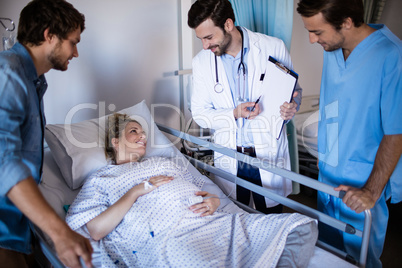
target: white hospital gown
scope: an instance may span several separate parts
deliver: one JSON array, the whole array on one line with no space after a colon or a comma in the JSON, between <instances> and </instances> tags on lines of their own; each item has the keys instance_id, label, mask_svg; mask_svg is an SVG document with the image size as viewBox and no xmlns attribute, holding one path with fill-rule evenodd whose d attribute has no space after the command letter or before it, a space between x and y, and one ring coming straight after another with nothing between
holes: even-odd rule
<instances>
[{"instance_id":1,"label":"white hospital gown","mask_svg":"<svg viewBox=\"0 0 402 268\"><path fill-rule=\"evenodd\" d=\"M66 220L70 227L90 239L85 224L105 210L119 199L130 189L145 179L158 175L174 176L174 180L161 186L147 194L138 198L121 222L114 230L100 241L100 247L102 254L102 267L263 267L275 267L284 248L287 236L293 228L313 220L299 214L278 214L266 215L242 213L234 214L218 211L211 216L201 217L189 210L187 200L202 188L205 181L204 177L194 177L187 171L166 158L155 157L136 163L130 163L122 165L110 165L93 174L85 183L82 189L68 211Z\"/></svg>"}]
</instances>

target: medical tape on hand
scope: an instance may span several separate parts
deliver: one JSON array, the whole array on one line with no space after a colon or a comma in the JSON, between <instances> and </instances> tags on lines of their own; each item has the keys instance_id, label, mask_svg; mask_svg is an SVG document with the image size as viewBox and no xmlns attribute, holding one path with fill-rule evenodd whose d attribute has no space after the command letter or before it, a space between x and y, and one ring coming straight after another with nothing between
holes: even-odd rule
<instances>
[{"instance_id":1,"label":"medical tape on hand","mask_svg":"<svg viewBox=\"0 0 402 268\"><path fill-rule=\"evenodd\" d=\"M153 187L153 184L148 181L142 181L143 184L144 182L144 189L147 190Z\"/></svg>"},{"instance_id":2,"label":"medical tape on hand","mask_svg":"<svg viewBox=\"0 0 402 268\"><path fill-rule=\"evenodd\" d=\"M222 199L224 198L220 198L215 196L208 196L204 197L200 196L194 196L190 197L186 200L188 205L189 206L190 206L201 203L206 199L213 198Z\"/></svg>"},{"instance_id":3,"label":"medical tape on hand","mask_svg":"<svg viewBox=\"0 0 402 268\"><path fill-rule=\"evenodd\" d=\"M191 196L193 197L189 197L187 200L188 206L193 206L191 205L197 204L203 202L203 197L201 196Z\"/></svg>"}]
</instances>

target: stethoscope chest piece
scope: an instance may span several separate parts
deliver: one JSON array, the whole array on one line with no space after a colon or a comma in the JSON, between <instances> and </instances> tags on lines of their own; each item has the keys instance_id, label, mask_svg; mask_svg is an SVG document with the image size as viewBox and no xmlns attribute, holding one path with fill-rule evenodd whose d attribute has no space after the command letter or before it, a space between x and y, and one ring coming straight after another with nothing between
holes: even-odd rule
<instances>
[{"instance_id":1,"label":"stethoscope chest piece","mask_svg":"<svg viewBox=\"0 0 402 268\"><path fill-rule=\"evenodd\" d=\"M216 83L214 87L214 91L217 93L222 93L224 89L223 85L220 83Z\"/></svg>"},{"instance_id":2,"label":"stethoscope chest piece","mask_svg":"<svg viewBox=\"0 0 402 268\"><path fill-rule=\"evenodd\" d=\"M242 29L238 28L240 32L242 41L241 52L241 57L237 72L238 74L238 84L237 86L239 87L237 91L238 91L238 99L241 103L246 101L244 97L245 93L246 75L246 67L243 61L243 55L244 45L243 34ZM214 58L215 62L215 76L216 82L214 87L214 91L217 93L222 93L224 89L223 85L219 82L218 71L218 66L217 57L216 54ZM240 75L241 69L243 72L243 91L241 96L240 94Z\"/></svg>"}]
</instances>

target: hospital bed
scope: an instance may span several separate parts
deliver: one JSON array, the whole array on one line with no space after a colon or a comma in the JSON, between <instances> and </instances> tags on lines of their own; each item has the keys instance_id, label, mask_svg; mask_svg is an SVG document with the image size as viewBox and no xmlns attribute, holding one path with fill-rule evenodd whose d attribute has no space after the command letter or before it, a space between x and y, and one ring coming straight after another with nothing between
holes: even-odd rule
<instances>
[{"instance_id":1,"label":"hospital bed","mask_svg":"<svg viewBox=\"0 0 402 268\"><path fill-rule=\"evenodd\" d=\"M60 217L64 218L66 213L65 206L72 203L85 179L90 173L107 164L103 151L104 128L105 116L98 119L88 120L80 123L57 125L46 125L45 136L48 147L45 149L44 160L43 177L39 187L43 195ZM311 179L286 170L274 167L267 168L263 163L257 162L250 157L226 148L218 147L206 140L195 137L165 126L155 124L146 104L142 102L119 112L134 116L151 135L148 141L146 156L165 156L170 158L173 154L180 158L185 158L173 144L183 139L198 145L236 158L241 161L249 163L313 188L338 196L339 192L334 192L332 188ZM368 236L370 231L371 219L370 211L366 211L366 222L363 230L358 230L346 224L292 200L275 194L266 189L243 180L196 159L190 157L189 161L195 166L190 165L191 172L198 172L199 168L236 183L255 192L266 196L295 210L339 229L362 237L362 247L360 260L358 260L357 266L364 267L367 254ZM318 242L315 248L314 253L310 261L309 267L357 267L348 261L345 253L339 251L324 243ZM46 258L42 263L43 267L64 267L56 255L50 239L34 225L32 228L39 242L39 246ZM258 212L234 201L240 207L249 212L259 213ZM171 135L169 140L161 131Z\"/></svg>"}]
</instances>

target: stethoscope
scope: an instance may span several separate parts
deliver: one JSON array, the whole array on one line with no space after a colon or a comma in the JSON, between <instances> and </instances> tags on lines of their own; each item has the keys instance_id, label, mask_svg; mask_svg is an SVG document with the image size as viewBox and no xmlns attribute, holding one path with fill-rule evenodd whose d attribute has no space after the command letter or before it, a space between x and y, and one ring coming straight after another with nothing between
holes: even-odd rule
<instances>
[{"instance_id":1,"label":"stethoscope","mask_svg":"<svg viewBox=\"0 0 402 268\"><path fill-rule=\"evenodd\" d=\"M242 42L241 53L241 59L238 68L237 72L238 74L238 90L237 88L238 96L238 101L239 101L243 102L245 93L246 77L246 69L245 65L243 61L243 55L244 45L243 34L242 29L238 28L241 35ZM218 71L217 61L217 57L215 54L215 69L216 79L216 83L214 87L214 91L217 93L222 93L224 89L223 85L219 82ZM243 70L243 93L241 97L240 95L240 71L241 67Z\"/></svg>"}]
</instances>

